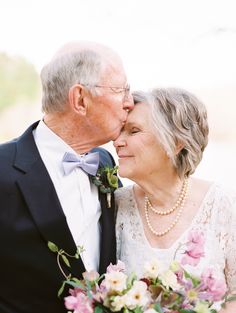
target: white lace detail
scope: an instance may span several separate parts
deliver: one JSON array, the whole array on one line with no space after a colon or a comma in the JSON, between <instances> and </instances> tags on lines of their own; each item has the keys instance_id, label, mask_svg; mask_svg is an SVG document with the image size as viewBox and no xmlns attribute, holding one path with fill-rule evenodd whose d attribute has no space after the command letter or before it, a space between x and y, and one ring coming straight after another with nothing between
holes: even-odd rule
<instances>
[{"instance_id":1,"label":"white lace detail","mask_svg":"<svg viewBox=\"0 0 236 313\"><path fill-rule=\"evenodd\" d=\"M115 195L118 209L116 225L117 243L117 258L123 261L126 265L128 272L135 271L140 277L143 273L143 266L146 261L157 258L168 266L173 259L180 260L182 256L182 252L178 249L179 245L186 244L188 232L194 230L201 230L205 235L206 240L205 247L205 256L198 265L197 267L185 267L191 272L200 275L202 271L208 267L213 267L226 282L228 287L229 291L236 291L236 194L224 191L219 185L213 184L209 189L199 209L190 226L170 248L166 249L152 248L148 242L145 236L142 223L134 197L132 185L117 190Z\"/></svg>"}]
</instances>

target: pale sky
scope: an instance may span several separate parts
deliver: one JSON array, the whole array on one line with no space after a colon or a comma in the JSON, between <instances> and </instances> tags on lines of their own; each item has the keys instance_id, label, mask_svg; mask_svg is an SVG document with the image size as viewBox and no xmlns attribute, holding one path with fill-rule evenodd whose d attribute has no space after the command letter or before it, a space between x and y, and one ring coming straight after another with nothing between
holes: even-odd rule
<instances>
[{"instance_id":1,"label":"pale sky","mask_svg":"<svg viewBox=\"0 0 236 313\"><path fill-rule=\"evenodd\" d=\"M235 85L236 69L235 57L236 53L236 24L234 0L116 0L43 0L39 1L27 0L0 0L0 51L4 51L14 54L21 54L35 64L38 70L47 62L61 44L73 40L91 40L108 44L120 53L124 61L131 84L135 88L142 88L160 85L177 85L188 88L221 85Z\"/></svg>"}]
</instances>

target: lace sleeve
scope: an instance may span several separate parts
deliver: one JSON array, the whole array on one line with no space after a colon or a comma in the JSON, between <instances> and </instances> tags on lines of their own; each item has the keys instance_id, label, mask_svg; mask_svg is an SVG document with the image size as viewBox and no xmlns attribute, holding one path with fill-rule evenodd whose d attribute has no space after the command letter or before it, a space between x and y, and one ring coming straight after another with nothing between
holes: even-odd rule
<instances>
[{"instance_id":1,"label":"lace sleeve","mask_svg":"<svg viewBox=\"0 0 236 313\"><path fill-rule=\"evenodd\" d=\"M117 211L116 218L116 230L117 252L117 260L121 259L123 240L124 232L124 228L128 229L130 234L130 231L132 234L133 227L131 227L133 219L133 215L134 205L132 193L133 185L130 185L116 190L115 195L115 199Z\"/></svg>"},{"instance_id":2,"label":"lace sleeve","mask_svg":"<svg viewBox=\"0 0 236 313\"><path fill-rule=\"evenodd\" d=\"M227 283L229 290L229 292L236 292L236 204L234 201L234 205L231 208L228 220L228 223L226 224L225 225L227 229L225 241L226 253L226 259L225 274Z\"/></svg>"},{"instance_id":3,"label":"lace sleeve","mask_svg":"<svg viewBox=\"0 0 236 313\"><path fill-rule=\"evenodd\" d=\"M123 210L122 205L122 200L124 193L124 188L121 188L115 191L115 198L116 216L116 245L117 253L116 251L117 260L120 260L121 250L121 235L123 224L123 222L121 216L122 215L121 212Z\"/></svg>"}]
</instances>

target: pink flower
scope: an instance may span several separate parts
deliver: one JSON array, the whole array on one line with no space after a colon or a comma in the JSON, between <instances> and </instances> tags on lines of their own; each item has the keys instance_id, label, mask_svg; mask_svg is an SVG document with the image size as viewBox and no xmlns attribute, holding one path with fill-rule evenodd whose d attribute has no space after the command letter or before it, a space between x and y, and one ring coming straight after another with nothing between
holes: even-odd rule
<instances>
[{"instance_id":1,"label":"pink flower","mask_svg":"<svg viewBox=\"0 0 236 313\"><path fill-rule=\"evenodd\" d=\"M221 301L225 294L226 294L227 288L225 281L222 279L217 279L213 269L206 269L208 270L204 271L201 277L202 279L202 283L203 285L201 289L205 289L205 293L202 293L202 298L204 298L211 301Z\"/></svg>"},{"instance_id":2,"label":"pink flower","mask_svg":"<svg viewBox=\"0 0 236 313\"><path fill-rule=\"evenodd\" d=\"M194 231L189 233L188 240L189 240L186 245L187 247L185 252L183 253L185 254L182 259L181 262L182 265L188 264L192 266L196 266L200 262L200 258L204 256L204 246L205 240L204 235L202 232L196 231Z\"/></svg>"},{"instance_id":3,"label":"pink flower","mask_svg":"<svg viewBox=\"0 0 236 313\"><path fill-rule=\"evenodd\" d=\"M97 271L93 270L88 272L87 271L82 274L84 279L88 280L89 281L94 281L99 278L99 273Z\"/></svg>"},{"instance_id":4,"label":"pink flower","mask_svg":"<svg viewBox=\"0 0 236 313\"><path fill-rule=\"evenodd\" d=\"M122 261L118 260L117 264L113 265L111 262L110 264L107 268L107 273L114 272L114 271L117 272L121 272L125 271L125 265Z\"/></svg>"},{"instance_id":5,"label":"pink flower","mask_svg":"<svg viewBox=\"0 0 236 313\"><path fill-rule=\"evenodd\" d=\"M74 313L93 313L93 310L92 305L88 298L84 293L80 292L78 293L77 294L75 298L75 296L71 296L65 297L65 307L70 310L73 310Z\"/></svg>"}]
</instances>

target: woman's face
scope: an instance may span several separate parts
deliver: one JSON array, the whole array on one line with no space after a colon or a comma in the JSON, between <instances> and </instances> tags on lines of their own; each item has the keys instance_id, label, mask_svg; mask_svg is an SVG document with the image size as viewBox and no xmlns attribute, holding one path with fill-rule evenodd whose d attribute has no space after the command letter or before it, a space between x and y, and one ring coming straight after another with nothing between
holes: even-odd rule
<instances>
[{"instance_id":1,"label":"woman's face","mask_svg":"<svg viewBox=\"0 0 236 313\"><path fill-rule=\"evenodd\" d=\"M165 151L162 147L154 133L149 112L149 107L143 103L139 103L134 106L134 108L129 114L126 123L119 136L114 142L115 147L119 158L119 175L134 180L142 179L148 176L150 179L150 175L161 174L165 173L168 167L173 166Z\"/></svg>"}]
</instances>

